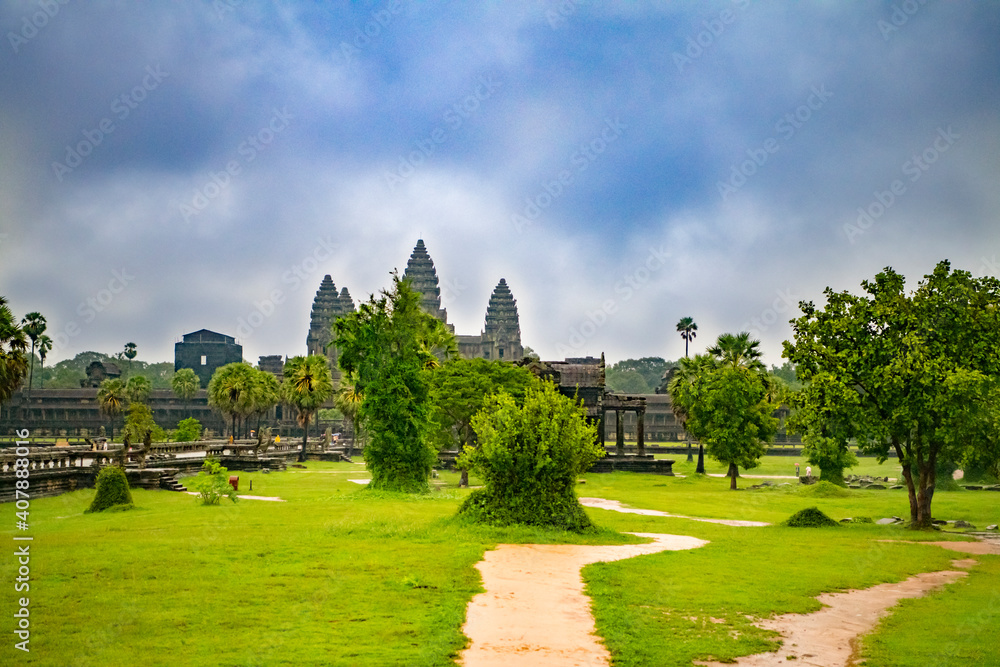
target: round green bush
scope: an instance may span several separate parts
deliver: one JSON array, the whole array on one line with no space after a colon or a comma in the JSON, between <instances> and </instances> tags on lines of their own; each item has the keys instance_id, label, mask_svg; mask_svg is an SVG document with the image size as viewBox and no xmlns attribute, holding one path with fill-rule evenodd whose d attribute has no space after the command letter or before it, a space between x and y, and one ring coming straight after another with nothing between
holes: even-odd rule
<instances>
[{"instance_id":1,"label":"round green bush","mask_svg":"<svg viewBox=\"0 0 1000 667\"><path fill-rule=\"evenodd\" d=\"M817 527L838 526L838 523L826 515L816 507L812 507L801 510L790 517L783 525L791 527Z\"/></svg>"},{"instance_id":2,"label":"round green bush","mask_svg":"<svg viewBox=\"0 0 1000 667\"><path fill-rule=\"evenodd\" d=\"M98 474L96 480L96 493L95 498L86 512L99 512L114 507L119 510L133 507L133 502L127 478L123 469L117 466L109 466L102 469Z\"/></svg>"}]
</instances>

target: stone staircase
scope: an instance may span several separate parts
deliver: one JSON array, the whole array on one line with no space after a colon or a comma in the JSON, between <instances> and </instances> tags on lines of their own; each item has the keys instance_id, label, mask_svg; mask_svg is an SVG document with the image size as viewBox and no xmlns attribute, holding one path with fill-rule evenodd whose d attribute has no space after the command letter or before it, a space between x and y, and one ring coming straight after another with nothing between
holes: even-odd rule
<instances>
[{"instance_id":1,"label":"stone staircase","mask_svg":"<svg viewBox=\"0 0 1000 667\"><path fill-rule=\"evenodd\" d=\"M185 492L188 490L176 480L176 473L167 475L167 474L160 476L160 486L162 489L180 492Z\"/></svg>"}]
</instances>

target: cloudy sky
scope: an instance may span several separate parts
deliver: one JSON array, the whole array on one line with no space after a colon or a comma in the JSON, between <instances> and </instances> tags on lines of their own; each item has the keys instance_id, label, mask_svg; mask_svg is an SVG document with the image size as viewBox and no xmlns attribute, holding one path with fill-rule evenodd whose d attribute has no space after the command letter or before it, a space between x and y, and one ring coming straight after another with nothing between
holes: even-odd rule
<instances>
[{"instance_id":1,"label":"cloudy sky","mask_svg":"<svg viewBox=\"0 0 1000 667\"><path fill-rule=\"evenodd\" d=\"M474 3L381 1L372 3L10 1L0 3L0 288L18 316L35 309L47 316L55 361L89 349L112 353L134 340L144 361L173 360L173 345L184 334L204 327L240 338L246 357L304 354L311 302L325 273L359 300L384 287L422 237L436 265L450 319L460 333L480 332L490 291L503 276L518 302L523 341L547 359L605 353L610 363L627 357L683 355L675 323L689 315L699 324L698 352L723 332L749 329L763 341L767 363L778 363L799 299L821 300L823 287L857 290L860 282L890 265L915 283L942 258L977 275L1000 273L1000 5L996 2L574 2L570 0Z\"/></svg>"}]
</instances>

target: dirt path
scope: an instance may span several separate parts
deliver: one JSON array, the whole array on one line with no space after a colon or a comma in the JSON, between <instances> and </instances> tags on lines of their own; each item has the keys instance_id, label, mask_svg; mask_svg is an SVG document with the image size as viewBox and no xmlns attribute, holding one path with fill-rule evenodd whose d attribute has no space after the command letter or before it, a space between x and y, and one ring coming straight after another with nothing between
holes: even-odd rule
<instances>
[{"instance_id":1,"label":"dirt path","mask_svg":"<svg viewBox=\"0 0 1000 667\"><path fill-rule=\"evenodd\" d=\"M619 501L596 498L583 497L578 499L583 506L626 513L687 519L691 520L732 526L755 527L761 527L771 525L764 522L736 520L701 518L680 515L654 510L637 509L624 507Z\"/></svg>"},{"instance_id":2,"label":"dirt path","mask_svg":"<svg viewBox=\"0 0 1000 667\"><path fill-rule=\"evenodd\" d=\"M588 598L584 594L581 567L599 561L611 561L668 550L683 550L704 546L708 542L692 537L642 533L634 533L655 540L648 544L608 546L550 545L501 545L485 554L484 560L475 565L481 572L486 592L476 595L470 602L463 631L471 640L471 646L462 653L460 663L466 667L536 667L577 667L610 665L610 655L597 636Z\"/></svg>"},{"instance_id":3,"label":"dirt path","mask_svg":"<svg viewBox=\"0 0 1000 667\"><path fill-rule=\"evenodd\" d=\"M785 644L776 652L740 657L734 664L744 667L765 667L790 664L791 659L795 665L814 667L843 667L849 664L857 637L871 631L880 619L889 613L889 609L902 599L920 597L937 588L967 575L967 572L947 570L916 575L898 583L878 585L868 589L819 595L817 599L827 607L813 614L787 614L755 623L760 627L781 632ZM956 567L970 567L976 560L967 559L951 563ZM725 663L699 661L694 664L716 667Z\"/></svg>"}]
</instances>

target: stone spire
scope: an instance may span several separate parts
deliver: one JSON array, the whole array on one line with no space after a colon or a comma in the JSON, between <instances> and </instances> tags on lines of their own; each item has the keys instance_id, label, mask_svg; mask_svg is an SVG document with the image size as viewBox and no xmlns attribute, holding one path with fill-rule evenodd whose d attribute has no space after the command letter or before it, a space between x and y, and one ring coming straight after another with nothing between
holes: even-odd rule
<instances>
[{"instance_id":1,"label":"stone spire","mask_svg":"<svg viewBox=\"0 0 1000 667\"><path fill-rule=\"evenodd\" d=\"M501 278L491 295L486 313L484 332L482 338L484 356L489 359L519 360L523 357L518 314L515 301L505 279Z\"/></svg>"},{"instance_id":2,"label":"stone spire","mask_svg":"<svg viewBox=\"0 0 1000 667\"><path fill-rule=\"evenodd\" d=\"M421 294L421 307L427 312L442 322L447 324L447 312L441 306L439 282L433 262L426 249L423 240L419 239L407 263L403 278L410 279L413 290Z\"/></svg>"},{"instance_id":3,"label":"stone spire","mask_svg":"<svg viewBox=\"0 0 1000 667\"><path fill-rule=\"evenodd\" d=\"M332 328L333 322L339 317L355 311L354 302L345 286L339 293L330 275L325 275L316 294L312 309L310 327L307 337L307 354L326 354L330 360L332 369L336 369L337 353L336 348L324 349L333 338Z\"/></svg>"}]
</instances>

